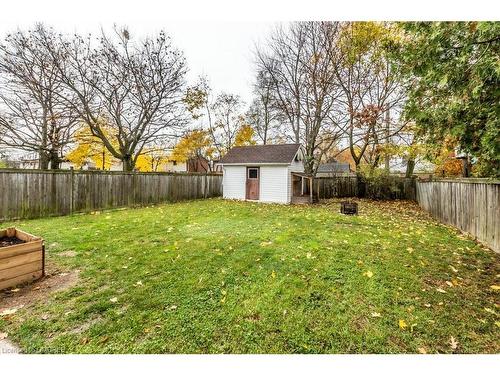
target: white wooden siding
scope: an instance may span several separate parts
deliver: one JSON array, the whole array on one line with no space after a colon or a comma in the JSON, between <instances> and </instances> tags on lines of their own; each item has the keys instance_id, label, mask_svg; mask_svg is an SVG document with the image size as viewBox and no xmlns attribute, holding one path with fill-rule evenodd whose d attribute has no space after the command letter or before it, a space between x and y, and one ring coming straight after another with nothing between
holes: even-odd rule
<instances>
[{"instance_id":1,"label":"white wooden siding","mask_svg":"<svg viewBox=\"0 0 500 375\"><path fill-rule=\"evenodd\" d=\"M291 172L304 172L303 161L295 161L288 165L260 165L260 170L259 201L263 202L290 203L292 195L292 183ZM223 168L223 197L227 199L234 199L245 200L246 196L246 165L225 165ZM259 166L257 165L248 165L251 166Z\"/></svg>"},{"instance_id":2,"label":"white wooden siding","mask_svg":"<svg viewBox=\"0 0 500 375\"><path fill-rule=\"evenodd\" d=\"M223 197L227 199L237 199L244 200L246 196L246 166L223 166Z\"/></svg>"},{"instance_id":3,"label":"white wooden siding","mask_svg":"<svg viewBox=\"0 0 500 375\"><path fill-rule=\"evenodd\" d=\"M287 185L288 173L288 166L260 166L260 192L259 201L265 202L288 203Z\"/></svg>"}]
</instances>

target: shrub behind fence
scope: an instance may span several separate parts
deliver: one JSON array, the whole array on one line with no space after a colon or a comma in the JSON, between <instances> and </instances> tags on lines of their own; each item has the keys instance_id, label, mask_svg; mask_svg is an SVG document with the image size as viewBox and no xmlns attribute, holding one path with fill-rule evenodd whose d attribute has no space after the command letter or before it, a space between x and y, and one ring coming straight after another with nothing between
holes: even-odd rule
<instances>
[{"instance_id":1,"label":"shrub behind fence","mask_svg":"<svg viewBox=\"0 0 500 375\"><path fill-rule=\"evenodd\" d=\"M341 197L356 197L383 200L403 199L416 200L416 182L415 178L407 178L396 176L388 176L368 178L355 176L336 176L334 177L321 177L315 178L315 193L319 199L325 199Z\"/></svg>"},{"instance_id":2,"label":"shrub behind fence","mask_svg":"<svg viewBox=\"0 0 500 375\"><path fill-rule=\"evenodd\" d=\"M99 171L50 171L28 170L0 170L0 220L7 220L20 218L32 218L48 216L66 215L75 212L85 212L119 207L147 205L169 201L214 197L222 195L222 176L213 174L136 173Z\"/></svg>"}]
</instances>

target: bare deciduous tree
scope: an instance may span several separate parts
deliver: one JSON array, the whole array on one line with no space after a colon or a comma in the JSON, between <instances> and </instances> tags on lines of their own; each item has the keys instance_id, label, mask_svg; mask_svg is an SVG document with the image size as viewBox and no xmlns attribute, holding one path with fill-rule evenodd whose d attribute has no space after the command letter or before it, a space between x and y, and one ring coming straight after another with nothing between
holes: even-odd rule
<instances>
[{"instance_id":1,"label":"bare deciduous tree","mask_svg":"<svg viewBox=\"0 0 500 375\"><path fill-rule=\"evenodd\" d=\"M260 71L257 76L257 81L254 87L254 98L246 114L246 119L250 126L254 129L257 136L264 145L275 138L279 125L279 114L274 107L275 100L272 96L272 80L262 71Z\"/></svg>"},{"instance_id":2,"label":"bare deciduous tree","mask_svg":"<svg viewBox=\"0 0 500 375\"><path fill-rule=\"evenodd\" d=\"M105 146L115 158L121 160L125 171L133 170L138 157L144 149L150 145L177 135L187 122L183 100L185 83L186 63L183 54L172 46L170 39L164 32L160 32L157 36L133 43L128 30L115 28L115 33L112 37L103 32L95 48L91 37L85 38L77 35L70 40L65 41L63 52L52 55L52 60L57 67L63 83L78 97L76 101L68 102L89 127L93 135L101 139ZM104 127L112 129L111 134Z\"/></svg>"},{"instance_id":3,"label":"bare deciduous tree","mask_svg":"<svg viewBox=\"0 0 500 375\"><path fill-rule=\"evenodd\" d=\"M218 95L212 106L212 110L214 118L214 123L210 125L209 130L213 138L214 144L217 149L220 156L224 155L234 144L236 137L238 131L244 122L244 118L242 112L243 103L241 99L238 95L223 92Z\"/></svg>"},{"instance_id":4,"label":"bare deciduous tree","mask_svg":"<svg viewBox=\"0 0 500 375\"><path fill-rule=\"evenodd\" d=\"M54 169L58 169L64 148L71 140L77 120L77 114L66 102L75 99L62 83L56 67L52 62L51 55L59 53L62 47L56 34L39 23L34 29L27 32L17 31L8 35L0 46L0 123L3 128L1 142L10 147L38 154L39 168L46 170L49 166Z\"/></svg>"},{"instance_id":5,"label":"bare deciduous tree","mask_svg":"<svg viewBox=\"0 0 500 375\"><path fill-rule=\"evenodd\" d=\"M368 163L372 172L379 164L381 157L381 145L387 142L405 126L401 121L401 110L405 97L405 93L400 76L393 68L390 61L385 57L380 37L367 37L364 33L362 41L354 32L356 28L356 23L343 23L340 30L338 44L342 47L337 49L331 49L330 57L335 71L335 77L341 88L342 93L336 106L337 110L345 115L345 133L349 150L357 169L362 161ZM380 26L376 25L370 27L378 27L384 29Z\"/></svg>"},{"instance_id":6,"label":"bare deciduous tree","mask_svg":"<svg viewBox=\"0 0 500 375\"><path fill-rule=\"evenodd\" d=\"M238 131L245 122L245 118L243 114L243 109L244 103L238 95L224 92L220 93L214 98L210 85L206 77L200 77L199 81L195 86L188 88L187 93L184 100L188 109L195 120L202 119L201 128L206 129L210 137L216 152L216 157L221 157L234 145Z\"/></svg>"},{"instance_id":7,"label":"bare deciduous tree","mask_svg":"<svg viewBox=\"0 0 500 375\"><path fill-rule=\"evenodd\" d=\"M270 38L266 46L257 50L257 63L259 74L264 74L270 79L275 108L279 111L288 124L289 136L293 142L304 144L305 152L304 166L307 174L314 175L323 154L340 140L343 130L335 115L334 106L341 92L335 77L335 71L330 58L331 54L330 48L336 48L335 42L338 32L339 24L332 22L296 22L286 27L278 26Z\"/></svg>"}]
</instances>

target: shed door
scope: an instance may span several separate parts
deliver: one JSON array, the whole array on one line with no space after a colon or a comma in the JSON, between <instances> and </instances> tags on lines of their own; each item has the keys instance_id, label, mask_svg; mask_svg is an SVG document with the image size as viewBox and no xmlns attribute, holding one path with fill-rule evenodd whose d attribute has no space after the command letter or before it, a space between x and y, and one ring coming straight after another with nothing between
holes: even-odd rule
<instances>
[{"instance_id":1,"label":"shed door","mask_svg":"<svg viewBox=\"0 0 500 375\"><path fill-rule=\"evenodd\" d=\"M253 200L258 200L259 198L260 173L260 167L247 167L246 190L246 199Z\"/></svg>"}]
</instances>

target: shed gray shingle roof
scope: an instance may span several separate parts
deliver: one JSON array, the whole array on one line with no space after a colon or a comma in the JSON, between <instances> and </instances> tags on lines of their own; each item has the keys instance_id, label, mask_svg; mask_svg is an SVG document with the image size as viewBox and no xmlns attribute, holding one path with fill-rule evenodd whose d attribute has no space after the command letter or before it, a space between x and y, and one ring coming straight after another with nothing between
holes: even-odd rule
<instances>
[{"instance_id":1,"label":"shed gray shingle roof","mask_svg":"<svg viewBox=\"0 0 500 375\"><path fill-rule=\"evenodd\" d=\"M220 160L220 164L249 164L272 163L291 163L300 147L300 144L279 144L277 145L264 145L248 146L234 147L228 151L226 155Z\"/></svg>"},{"instance_id":2,"label":"shed gray shingle roof","mask_svg":"<svg viewBox=\"0 0 500 375\"><path fill-rule=\"evenodd\" d=\"M325 163L318 166L317 172L324 173L337 173L350 172L350 167L348 163L334 162L330 162L332 163Z\"/></svg>"}]
</instances>

